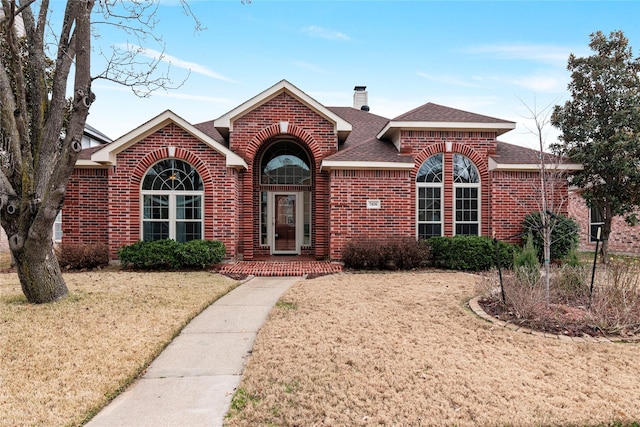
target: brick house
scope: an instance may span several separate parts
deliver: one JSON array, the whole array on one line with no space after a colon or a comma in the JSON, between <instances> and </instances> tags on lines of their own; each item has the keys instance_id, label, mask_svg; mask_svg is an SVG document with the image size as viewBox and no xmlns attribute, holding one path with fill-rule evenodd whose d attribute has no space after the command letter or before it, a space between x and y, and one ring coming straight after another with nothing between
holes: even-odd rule
<instances>
[{"instance_id":1,"label":"brick house","mask_svg":"<svg viewBox=\"0 0 640 427\"><path fill-rule=\"evenodd\" d=\"M113 260L119 247L144 239L172 238L181 241L198 238L222 240L226 245L229 260L248 260L283 254L338 260L346 241L358 236L426 238L430 236L463 234L493 236L516 242L523 216L537 208L534 184L539 181L538 151L498 141L499 136L514 129L516 123L428 103L391 120L368 111L366 87L356 86L353 107L325 107L285 79L214 120L194 125L168 110L107 145L83 150L69 185L62 216L63 242L108 242ZM567 197L567 186L564 182L558 197Z\"/></svg>"}]
</instances>

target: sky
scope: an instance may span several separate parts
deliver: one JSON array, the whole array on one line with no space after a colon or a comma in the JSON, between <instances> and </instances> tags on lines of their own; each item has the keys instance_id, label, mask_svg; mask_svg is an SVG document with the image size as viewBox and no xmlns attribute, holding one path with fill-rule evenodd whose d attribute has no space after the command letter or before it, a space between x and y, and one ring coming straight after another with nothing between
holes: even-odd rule
<instances>
[{"instance_id":1,"label":"sky","mask_svg":"<svg viewBox=\"0 0 640 427\"><path fill-rule=\"evenodd\" d=\"M161 66L169 68L170 77L179 88L168 90L159 90L144 98L136 97L129 88L101 79L95 80L92 87L97 99L91 108L88 123L115 140L168 109L194 124L218 118L284 78L324 106L352 106L354 86L367 86L370 112L390 119L428 102L517 122L516 129L498 138L503 141L533 148L538 148L538 137L533 133L532 110L541 115L553 106L569 99L567 61L570 53L585 57L592 53L588 46L591 32L623 30L634 50L634 56L640 56L640 1L302 1L275 1L255 0L251 2L199 0L188 3L205 30L195 32L193 19L185 15L178 0L161 0L157 13L158 21L154 31L163 37L163 44L148 42L143 53L150 59L163 53ZM95 25L101 37L94 42L93 75L98 74L105 66L97 52L114 46L140 46L140 42L113 26ZM546 145L556 140L558 131L546 126L543 138ZM56 1L51 4L61 15L64 2Z\"/></svg>"}]
</instances>

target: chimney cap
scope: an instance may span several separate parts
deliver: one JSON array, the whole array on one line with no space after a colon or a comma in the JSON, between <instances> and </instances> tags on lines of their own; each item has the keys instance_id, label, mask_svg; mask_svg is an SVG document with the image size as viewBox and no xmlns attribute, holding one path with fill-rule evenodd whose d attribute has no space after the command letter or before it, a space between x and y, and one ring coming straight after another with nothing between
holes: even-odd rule
<instances>
[{"instance_id":1,"label":"chimney cap","mask_svg":"<svg viewBox=\"0 0 640 427\"><path fill-rule=\"evenodd\" d=\"M364 91L366 90L366 86L355 86L354 89L356 91Z\"/></svg>"}]
</instances>

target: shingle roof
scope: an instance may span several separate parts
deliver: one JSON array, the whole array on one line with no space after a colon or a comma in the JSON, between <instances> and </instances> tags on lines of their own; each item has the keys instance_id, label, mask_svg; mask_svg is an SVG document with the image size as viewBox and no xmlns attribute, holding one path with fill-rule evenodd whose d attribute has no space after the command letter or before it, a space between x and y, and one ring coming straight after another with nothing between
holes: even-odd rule
<instances>
[{"instance_id":1,"label":"shingle roof","mask_svg":"<svg viewBox=\"0 0 640 427\"><path fill-rule=\"evenodd\" d=\"M216 141L228 148L228 141L226 141L214 126L214 119L209 121L200 123L193 125L198 129Z\"/></svg>"},{"instance_id":2,"label":"shingle roof","mask_svg":"<svg viewBox=\"0 0 640 427\"><path fill-rule=\"evenodd\" d=\"M327 160L335 161L360 162L388 162L413 163L412 156L400 154L391 142L377 139L376 135L388 122L387 118L368 112L349 107L327 107L333 112L352 124L352 132L341 147L339 152L327 157Z\"/></svg>"},{"instance_id":3,"label":"shingle roof","mask_svg":"<svg viewBox=\"0 0 640 427\"><path fill-rule=\"evenodd\" d=\"M416 108L393 119L393 121L431 122L451 122L474 123L513 123L513 122L456 109L432 103L427 103Z\"/></svg>"},{"instance_id":4,"label":"shingle roof","mask_svg":"<svg viewBox=\"0 0 640 427\"><path fill-rule=\"evenodd\" d=\"M508 143L500 141L498 141L496 154L491 156L497 163L513 165L518 164L538 164L540 160L539 155L539 150L532 149ZM559 163L559 158L553 154L545 153L545 164L550 164Z\"/></svg>"},{"instance_id":5,"label":"shingle roof","mask_svg":"<svg viewBox=\"0 0 640 427\"><path fill-rule=\"evenodd\" d=\"M98 145L100 146L96 146L88 148L82 149L79 153L77 159L80 160L91 160L91 156L92 154L100 149L104 148L104 145Z\"/></svg>"}]
</instances>

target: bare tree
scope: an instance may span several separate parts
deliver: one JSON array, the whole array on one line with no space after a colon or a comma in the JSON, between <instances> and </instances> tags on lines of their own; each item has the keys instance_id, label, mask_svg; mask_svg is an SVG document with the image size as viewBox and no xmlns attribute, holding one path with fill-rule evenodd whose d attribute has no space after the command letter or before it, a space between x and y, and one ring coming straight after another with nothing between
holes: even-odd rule
<instances>
[{"instance_id":1,"label":"bare tree","mask_svg":"<svg viewBox=\"0 0 640 427\"><path fill-rule=\"evenodd\" d=\"M53 223L63 204L67 184L81 148L81 141L89 109L95 100L91 82L98 78L115 81L130 87L143 95L155 89L172 86L167 74L156 77L163 56L141 62L145 42L161 42L161 38L153 34L159 1L71 0L66 2L62 23L57 33L52 30L50 15L52 6L49 0L0 0L2 6L0 16L0 222L6 233L24 294L30 303L50 302L64 297L68 291L53 250L52 235ZM91 76L92 41L98 36L97 26L101 24L115 25L135 39L134 49L97 50L107 59L107 67L99 75ZM194 18L196 28L200 28L187 3L182 1L184 13Z\"/></svg>"},{"instance_id":2,"label":"bare tree","mask_svg":"<svg viewBox=\"0 0 640 427\"><path fill-rule=\"evenodd\" d=\"M538 154L539 182L532 185L536 199L537 208L539 216L531 216L527 219L536 223L527 225L540 231L542 239L545 297L546 305L550 300L550 276L551 248L553 243L554 229L557 225L558 213L563 210L568 200L566 193L567 179L567 169L564 164L565 159L561 156L554 155L545 151L547 135L550 127L550 119L553 107L551 104L539 110L535 101L533 108L522 102L530 115L525 118L532 122L532 127L527 127L528 131L537 138L538 146ZM561 239L569 236L560 236Z\"/></svg>"}]
</instances>

